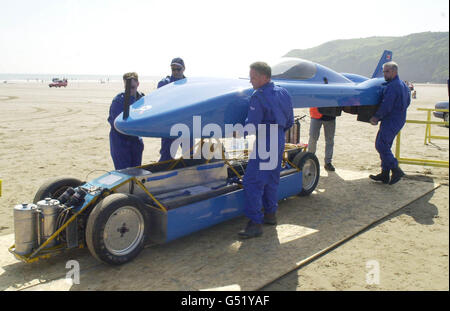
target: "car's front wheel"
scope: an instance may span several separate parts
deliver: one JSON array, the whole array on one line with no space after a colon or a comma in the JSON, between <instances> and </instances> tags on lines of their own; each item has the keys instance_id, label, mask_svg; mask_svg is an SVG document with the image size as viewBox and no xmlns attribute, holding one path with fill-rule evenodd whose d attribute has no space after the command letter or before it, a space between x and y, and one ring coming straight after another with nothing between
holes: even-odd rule
<instances>
[{"instance_id":1,"label":"car's front wheel","mask_svg":"<svg viewBox=\"0 0 450 311\"><path fill-rule=\"evenodd\" d=\"M98 203L91 212L88 219L86 230L86 241L88 248L93 256L97 259L108 264L119 265L130 261L136 257L144 247L144 243L146 239L148 228L147 214L145 210L145 207L137 197L127 194L117 193L108 196Z\"/></svg>"}]
</instances>

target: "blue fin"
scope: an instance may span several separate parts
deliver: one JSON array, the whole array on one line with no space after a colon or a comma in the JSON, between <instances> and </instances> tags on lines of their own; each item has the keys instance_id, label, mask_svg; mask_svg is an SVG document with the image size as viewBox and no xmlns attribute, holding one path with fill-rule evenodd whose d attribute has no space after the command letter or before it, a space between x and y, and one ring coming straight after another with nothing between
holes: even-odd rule
<instances>
[{"instance_id":1,"label":"blue fin","mask_svg":"<svg viewBox=\"0 0 450 311\"><path fill-rule=\"evenodd\" d=\"M386 63L392 61L392 51L386 50L383 53L382 57L381 57L377 66L372 76L372 78L379 78L383 77L382 67L384 63Z\"/></svg>"}]
</instances>

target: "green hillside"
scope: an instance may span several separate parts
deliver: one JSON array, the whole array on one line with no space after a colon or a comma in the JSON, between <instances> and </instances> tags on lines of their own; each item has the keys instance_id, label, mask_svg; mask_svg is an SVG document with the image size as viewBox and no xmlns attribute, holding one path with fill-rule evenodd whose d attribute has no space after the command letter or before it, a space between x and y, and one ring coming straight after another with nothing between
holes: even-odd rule
<instances>
[{"instance_id":1,"label":"green hillside","mask_svg":"<svg viewBox=\"0 0 450 311\"><path fill-rule=\"evenodd\" d=\"M284 56L304 58L316 62L328 67L338 72L349 72L371 77L379 59L384 50L391 50L393 53L393 60L399 64L399 74L402 80L421 82L446 83L449 76L449 32L426 32L413 34L402 37L377 37L343 40L337 40L328 42L316 47L303 50L296 49L289 52Z\"/></svg>"}]
</instances>

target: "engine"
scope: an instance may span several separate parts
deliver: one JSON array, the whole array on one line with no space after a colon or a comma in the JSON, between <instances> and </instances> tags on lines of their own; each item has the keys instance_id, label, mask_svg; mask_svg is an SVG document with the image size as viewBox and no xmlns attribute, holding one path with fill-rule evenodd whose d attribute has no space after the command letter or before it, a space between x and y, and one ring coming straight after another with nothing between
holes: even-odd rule
<instances>
[{"instance_id":1,"label":"engine","mask_svg":"<svg viewBox=\"0 0 450 311\"><path fill-rule=\"evenodd\" d=\"M30 254L37 249L51 237L55 234L55 232L67 222L73 214L72 208L82 203L86 193L82 188L78 188L75 192L74 188L69 187L63 194L56 199L46 198L34 204L19 204L14 207L15 248L15 253L22 255L26 255ZM62 243L73 244L78 245L76 222L74 231L72 226L70 232L68 227L50 241L44 248L54 247ZM68 232L72 233L68 237Z\"/></svg>"}]
</instances>

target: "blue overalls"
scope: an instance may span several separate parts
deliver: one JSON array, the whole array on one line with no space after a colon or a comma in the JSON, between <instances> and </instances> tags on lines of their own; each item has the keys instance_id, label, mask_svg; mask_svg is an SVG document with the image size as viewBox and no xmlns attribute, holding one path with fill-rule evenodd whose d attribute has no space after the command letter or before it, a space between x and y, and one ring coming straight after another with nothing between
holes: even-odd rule
<instances>
[{"instance_id":1,"label":"blue overalls","mask_svg":"<svg viewBox=\"0 0 450 311\"><path fill-rule=\"evenodd\" d=\"M170 149L171 145L177 138L161 138L161 142L160 157L159 162L173 159L170 153ZM167 77L163 79L158 83L157 88L159 88L168 84L175 81L180 80L175 78L172 76L167 76ZM180 79L186 78L183 76L183 78Z\"/></svg>"},{"instance_id":2,"label":"blue overalls","mask_svg":"<svg viewBox=\"0 0 450 311\"><path fill-rule=\"evenodd\" d=\"M381 122L375 143L375 147L380 155L382 170L390 170L398 167L398 162L391 150L393 141L398 133L404 125L406 120L407 109L410 104L411 99L410 94L410 90L401 79L397 75L393 80L386 83L382 96L382 101L378 110L374 116L380 120Z\"/></svg>"},{"instance_id":3,"label":"blue overalls","mask_svg":"<svg viewBox=\"0 0 450 311\"><path fill-rule=\"evenodd\" d=\"M143 142L141 137L125 135L117 131L114 127L114 120L119 114L123 112L124 105L125 93L120 93L114 98L110 107L108 121L111 126L109 137L110 137L110 153L116 170L122 169L130 167L140 166L142 161L142 154L144 147ZM130 95L130 105L136 101L134 97ZM144 95L139 93L138 93L138 99Z\"/></svg>"},{"instance_id":4,"label":"blue overalls","mask_svg":"<svg viewBox=\"0 0 450 311\"><path fill-rule=\"evenodd\" d=\"M276 155L278 156L276 168L271 170L261 170L260 163L269 162L270 158L262 160L258 151L258 143L255 144L256 158L249 160L243 180L244 192L246 201L244 211L245 215L253 222L259 224L263 223L264 215L262 211L263 206L265 213L275 213L278 207L278 198L277 191L280 178L281 163L285 145L285 131L291 127L294 121L293 108L290 96L286 90L269 82L255 91L251 96L246 124L253 124L257 130L256 141L258 141L258 124L264 124L266 128L266 151L270 145L270 124L277 124L277 137L272 137L272 139L277 139L277 146Z\"/></svg>"}]
</instances>

